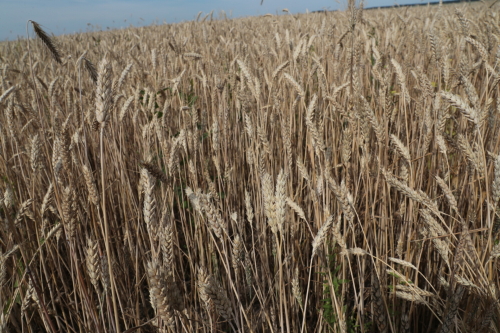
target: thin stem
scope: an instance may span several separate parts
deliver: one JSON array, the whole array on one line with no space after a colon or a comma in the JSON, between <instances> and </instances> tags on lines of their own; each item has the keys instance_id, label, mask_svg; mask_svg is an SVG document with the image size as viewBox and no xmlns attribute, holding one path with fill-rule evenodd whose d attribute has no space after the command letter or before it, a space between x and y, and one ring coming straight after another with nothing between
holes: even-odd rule
<instances>
[{"instance_id":1,"label":"thin stem","mask_svg":"<svg viewBox=\"0 0 500 333\"><path fill-rule=\"evenodd\" d=\"M312 255L311 258L309 270L308 283L306 293L306 297L304 302L303 317L301 332L302 333L303 333L305 328L307 308L309 292L311 279L312 270L312 266L314 255Z\"/></svg>"},{"instance_id":2,"label":"thin stem","mask_svg":"<svg viewBox=\"0 0 500 333\"><path fill-rule=\"evenodd\" d=\"M107 218L107 213L105 197L105 188L104 165L104 149L103 145L104 125L102 123L100 131L100 146L101 168L101 175L102 197L102 205L105 234L105 245L108 264L108 269L110 280L112 296L112 300L115 320L115 331L118 332L120 331L119 322L118 309L116 301L116 295L115 288L114 277L112 269L111 252L109 241L109 222Z\"/></svg>"}]
</instances>

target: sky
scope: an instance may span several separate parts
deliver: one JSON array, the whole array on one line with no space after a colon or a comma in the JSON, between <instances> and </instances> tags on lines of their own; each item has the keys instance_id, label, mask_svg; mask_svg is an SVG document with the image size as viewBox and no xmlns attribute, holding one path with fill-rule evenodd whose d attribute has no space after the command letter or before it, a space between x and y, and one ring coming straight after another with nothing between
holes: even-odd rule
<instances>
[{"instance_id":1,"label":"sky","mask_svg":"<svg viewBox=\"0 0 500 333\"><path fill-rule=\"evenodd\" d=\"M199 12L203 12L202 16L209 13L213 10L215 18L223 12L230 18L268 14L283 14L282 9L287 8L292 14L325 9L333 10L338 9L344 10L347 6L347 0L265 0L261 6L261 0L0 0L0 41L9 40L16 40L18 36L26 38L26 21L31 20L36 21L50 34L58 35L79 32L120 28L125 28L131 25L138 26L143 26L155 23L173 23L194 20ZM429 2L426 0L365 0L365 8L401 4Z\"/></svg>"}]
</instances>

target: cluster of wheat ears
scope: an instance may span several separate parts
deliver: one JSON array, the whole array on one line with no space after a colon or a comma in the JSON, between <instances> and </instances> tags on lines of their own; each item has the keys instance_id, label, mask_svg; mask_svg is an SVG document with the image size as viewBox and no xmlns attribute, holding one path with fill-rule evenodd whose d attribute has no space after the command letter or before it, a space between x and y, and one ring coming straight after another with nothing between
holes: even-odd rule
<instances>
[{"instance_id":1,"label":"cluster of wheat ears","mask_svg":"<svg viewBox=\"0 0 500 333\"><path fill-rule=\"evenodd\" d=\"M28 21L28 39L0 43L0 311L0 332L360 332L499 332L499 319L500 135L500 17L494 3L485 3L365 10L350 1L347 11L298 15L285 14L239 19L201 17L186 23L52 37L36 22Z\"/></svg>"}]
</instances>

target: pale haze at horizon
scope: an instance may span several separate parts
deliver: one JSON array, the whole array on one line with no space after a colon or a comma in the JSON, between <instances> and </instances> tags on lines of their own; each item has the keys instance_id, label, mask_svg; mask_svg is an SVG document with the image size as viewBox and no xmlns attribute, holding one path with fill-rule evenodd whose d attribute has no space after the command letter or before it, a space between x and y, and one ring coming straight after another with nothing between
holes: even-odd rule
<instances>
[{"instance_id":1,"label":"pale haze at horizon","mask_svg":"<svg viewBox=\"0 0 500 333\"><path fill-rule=\"evenodd\" d=\"M213 15L216 19L224 13L229 18L263 15L267 13L285 15L282 10L286 8L291 14L310 12L324 9L331 10L344 10L347 6L347 0L313 0L303 1L265 0L261 6L261 0L214 0L210 1L192 0L171 1L167 0L74 0L0 0L0 41L9 40L15 40L19 37L26 37L26 21L31 20L40 23L47 32L57 35L89 31L125 28L131 25L136 26L144 26L153 24L174 23L195 19L200 11L205 15L213 11ZM425 3L429 1L413 0L365 0L365 7L372 7L408 4L413 3Z\"/></svg>"}]
</instances>

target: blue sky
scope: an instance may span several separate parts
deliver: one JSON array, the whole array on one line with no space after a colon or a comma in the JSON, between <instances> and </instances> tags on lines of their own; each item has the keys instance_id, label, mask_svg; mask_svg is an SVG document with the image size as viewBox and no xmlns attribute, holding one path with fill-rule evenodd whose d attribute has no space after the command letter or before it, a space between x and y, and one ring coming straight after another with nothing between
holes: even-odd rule
<instances>
[{"instance_id":1,"label":"blue sky","mask_svg":"<svg viewBox=\"0 0 500 333\"><path fill-rule=\"evenodd\" d=\"M55 35L86 31L89 29L123 28L130 25L139 26L149 25L155 21L161 23L165 22L170 23L191 20L197 17L198 12L210 13L213 9L215 16L223 10L228 17L236 17L260 15L268 13L275 14L286 7L292 13L303 13L324 8L335 9L345 9L347 0L310 0L306 1L266 0L260 6L260 0L212 0L208 1L196 0L98 0L0 0L0 42L7 39L14 40L19 36L26 37L26 21L30 19L40 23L46 31ZM420 0L365 0L365 7L374 7L388 5L427 2Z\"/></svg>"}]
</instances>

